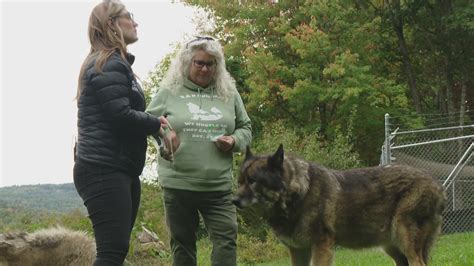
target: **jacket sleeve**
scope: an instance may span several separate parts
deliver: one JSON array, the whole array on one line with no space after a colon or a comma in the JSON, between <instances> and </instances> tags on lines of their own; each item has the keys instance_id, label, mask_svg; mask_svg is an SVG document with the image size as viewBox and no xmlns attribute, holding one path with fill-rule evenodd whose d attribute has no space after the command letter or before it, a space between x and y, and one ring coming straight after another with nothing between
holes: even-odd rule
<instances>
[{"instance_id":1,"label":"jacket sleeve","mask_svg":"<svg viewBox=\"0 0 474 266\"><path fill-rule=\"evenodd\" d=\"M145 112L135 110L131 108L129 94L130 96L131 84L129 78L130 69L125 63L112 57L105 65L102 71L92 78L91 85L97 89L96 94L105 116L115 127L130 131L147 135L158 131L161 125L158 118Z\"/></svg>"},{"instance_id":2,"label":"jacket sleeve","mask_svg":"<svg viewBox=\"0 0 474 266\"><path fill-rule=\"evenodd\" d=\"M235 139L235 143L232 152L240 152L245 150L246 146L250 145L252 138L252 134L251 121L246 111L242 100L238 92L236 90L235 93L234 105L235 111L235 130L231 136Z\"/></svg>"}]
</instances>

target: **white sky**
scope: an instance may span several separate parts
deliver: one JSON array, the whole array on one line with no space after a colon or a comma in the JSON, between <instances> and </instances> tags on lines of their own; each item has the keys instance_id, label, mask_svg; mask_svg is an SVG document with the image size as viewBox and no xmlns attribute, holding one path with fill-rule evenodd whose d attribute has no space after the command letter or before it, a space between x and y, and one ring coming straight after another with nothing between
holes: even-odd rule
<instances>
[{"instance_id":1,"label":"white sky","mask_svg":"<svg viewBox=\"0 0 474 266\"><path fill-rule=\"evenodd\" d=\"M102 1L72 1L68 0L56 1L0 1L1 18L0 23L1 32L0 104L0 187L5 186L31 184L72 183L73 153L73 143L76 132L76 103L73 99L75 95L79 68L89 49L87 34L88 18L93 7ZM139 41L129 46L129 51L135 55L134 71L142 79L146 79L148 73L165 55L171 51L174 43L188 39L196 30L193 21L195 10L182 4L164 0L148 1L122 0L129 11L133 13L138 24Z\"/></svg>"}]
</instances>

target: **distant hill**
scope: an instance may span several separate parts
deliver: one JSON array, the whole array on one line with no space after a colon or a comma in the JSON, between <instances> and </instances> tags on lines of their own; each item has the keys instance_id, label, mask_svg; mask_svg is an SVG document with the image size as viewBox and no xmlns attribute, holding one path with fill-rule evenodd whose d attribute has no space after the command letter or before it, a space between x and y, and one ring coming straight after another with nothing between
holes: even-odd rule
<instances>
[{"instance_id":1,"label":"distant hill","mask_svg":"<svg viewBox=\"0 0 474 266\"><path fill-rule=\"evenodd\" d=\"M60 184L28 185L4 187L0 187L0 209L6 209L13 210L17 209L55 213L66 213L76 209L86 212L81 199L75 189L74 184L70 183L65 184Z\"/></svg>"}]
</instances>

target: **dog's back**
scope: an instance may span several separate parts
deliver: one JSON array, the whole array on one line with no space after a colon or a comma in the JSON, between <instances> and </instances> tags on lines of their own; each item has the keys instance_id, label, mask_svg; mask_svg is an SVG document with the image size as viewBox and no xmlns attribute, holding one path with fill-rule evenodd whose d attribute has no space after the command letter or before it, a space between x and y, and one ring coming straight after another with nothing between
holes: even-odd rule
<instances>
[{"instance_id":1,"label":"dog's back","mask_svg":"<svg viewBox=\"0 0 474 266\"><path fill-rule=\"evenodd\" d=\"M11 233L0 235L0 266L12 266L61 265L72 265L77 266L88 265L92 265L96 253L94 240L88 236L83 232L74 231L60 227L39 230L31 234L25 233Z\"/></svg>"},{"instance_id":2,"label":"dog's back","mask_svg":"<svg viewBox=\"0 0 474 266\"><path fill-rule=\"evenodd\" d=\"M419 223L430 220L431 225L423 228L433 233L438 230L440 225L445 203L444 189L426 172L404 165L389 165L378 167L355 169L341 172L334 171L341 188L336 209L335 231L337 243L346 246L354 248L360 248L378 245L385 245L393 242L393 232L397 230L398 223L410 220L414 223Z\"/></svg>"}]
</instances>

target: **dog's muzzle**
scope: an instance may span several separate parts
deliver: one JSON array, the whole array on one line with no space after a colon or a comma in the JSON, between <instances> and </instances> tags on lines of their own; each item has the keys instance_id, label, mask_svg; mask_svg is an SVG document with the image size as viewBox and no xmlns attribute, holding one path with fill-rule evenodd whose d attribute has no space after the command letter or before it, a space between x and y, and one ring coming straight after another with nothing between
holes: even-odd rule
<instances>
[{"instance_id":1,"label":"dog's muzzle","mask_svg":"<svg viewBox=\"0 0 474 266\"><path fill-rule=\"evenodd\" d=\"M234 205L240 209L242 209L250 206L257 203L258 202L257 198L253 197L250 198L244 197L235 196L232 200L232 202Z\"/></svg>"},{"instance_id":2,"label":"dog's muzzle","mask_svg":"<svg viewBox=\"0 0 474 266\"><path fill-rule=\"evenodd\" d=\"M240 209L243 208L241 201L239 197L235 196L231 201L234 205Z\"/></svg>"}]
</instances>

